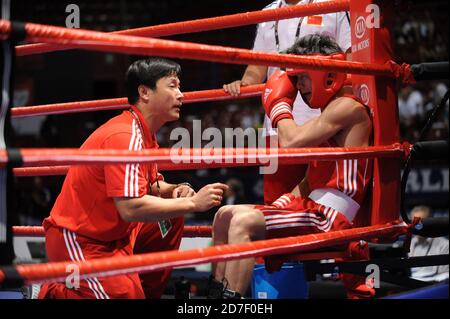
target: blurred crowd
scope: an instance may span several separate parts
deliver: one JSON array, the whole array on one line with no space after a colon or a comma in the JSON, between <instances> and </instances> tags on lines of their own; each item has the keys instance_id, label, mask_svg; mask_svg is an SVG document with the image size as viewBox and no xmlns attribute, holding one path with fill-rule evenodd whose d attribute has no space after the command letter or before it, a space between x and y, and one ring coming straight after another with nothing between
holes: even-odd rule
<instances>
[{"instance_id":1,"label":"blurred crowd","mask_svg":"<svg viewBox=\"0 0 450 319\"><path fill-rule=\"evenodd\" d=\"M421 130L425 125L436 106L440 104L449 87L444 82L422 82L414 86L409 86L401 89L399 93L398 100L401 136L404 141L413 142L418 141ZM427 136L423 136L428 140L435 140L448 139L448 131L449 127L448 118L448 100L447 105L444 110L433 123L430 131Z\"/></svg>"},{"instance_id":2,"label":"blurred crowd","mask_svg":"<svg viewBox=\"0 0 450 319\"><path fill-rule=\"evenodd\" d=\"M440 61L448 60L448 40L449 36L447 28L440 27L448 23L447 17L441 13L439 3L434 7L425 8L422 10L416 10L412 13L408 12L407 14L399 12L399 21L394 30L396 48L396 52L400 52L404 62L410 63Z\"/></svg>"}]
</instances>

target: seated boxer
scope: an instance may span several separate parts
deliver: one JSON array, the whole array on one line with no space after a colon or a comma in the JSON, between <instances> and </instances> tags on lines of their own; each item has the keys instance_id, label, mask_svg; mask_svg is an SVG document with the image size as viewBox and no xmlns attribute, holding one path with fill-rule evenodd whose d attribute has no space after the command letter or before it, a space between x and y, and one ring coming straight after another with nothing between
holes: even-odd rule
<instances>
[{"instance_id":1,"label":"seated boxer","mask_svg":"<svg viewBox=\"0 0 450 319\"><path fill-rule=\"evenodd\" d=\"M310 162L306 176L291 193L284 194L269 206L249 205L224 206L220 208L214 219L213 228L214 245L243 243L258 240L326 232L350 228L363 200L372 176L372 161L367 159L320 161ZM263 98L263 103L266 113L270 118L274 127L278 129L279 146L284 147L360 147L369 146L371 142L372 126L368 108L352 95L352 88L344 85L346 75L331 71L299 70L276 71L267 81ZM209 297L239 297L245 294L250 283L254 266L254 258L217 263L213 269L213 277L210 281ZM317 58L344 60L344 54L337 44L328 36L313 34L300 39L286 52L290 54L307 55ZM292 106L298 90L312 108L320 108L322 112L320 116L311 120L300 126L293 121Z\"/></svg>"}]
</instances>

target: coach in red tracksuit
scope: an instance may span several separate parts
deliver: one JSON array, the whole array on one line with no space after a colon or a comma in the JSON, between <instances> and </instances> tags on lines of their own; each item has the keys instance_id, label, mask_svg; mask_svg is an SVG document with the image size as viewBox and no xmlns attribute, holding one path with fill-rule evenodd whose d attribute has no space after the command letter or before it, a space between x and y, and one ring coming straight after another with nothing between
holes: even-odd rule
<instances>
[{"instance_id":1,"label":"coach in red tracksuit","mask_svg":"<svg viewBox=\"0 0 450 319\"><path fill-rule=\"evenodd\" d=\"M80 261L108 257L129 256L134 254L179 249L184 223L183 217L186 213L203 212L220 205L226 185L217 183L205 186L197 194L187 183L177 185L166 183L154 164L131 164L88 166L74 166L70 168L62 188L49 217L45 219L43 224L46 234L46 250L50 261ZM155 135L159 128L167 122L179 119L183 96L180 90L180 66L172 61L161 59L147 59L134 62L129 68L127 74L128 101L132 106L97 129L82 145L80 149L111 149L138 150L158 148ZM98 299L121 298L160 298L172 270L168 270L139 274L120 275L106 278L96 277L80 281L79 286L65 283L43 284L38 298L94 298Z\"/></svg>"}]
</instances>

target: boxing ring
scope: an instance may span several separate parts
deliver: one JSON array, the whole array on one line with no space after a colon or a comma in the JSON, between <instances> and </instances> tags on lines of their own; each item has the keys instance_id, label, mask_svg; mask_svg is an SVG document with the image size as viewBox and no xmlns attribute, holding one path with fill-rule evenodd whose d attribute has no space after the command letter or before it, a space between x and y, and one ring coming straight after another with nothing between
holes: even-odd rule
<instances>
[{"instance_id":1,"label":"boxing ring","mask_svg":"<svg viewBox=\"0 0 450 319\"><path fill-rule=\"evenodd\" d=\"M41 176L64 175L71 165L97 165L125 163L156 163L161 170L189 170L202 168L264 166L274 158L281 165L343 159L368 158L374 159L374 174L369 201L358 215L364 217L355 221L355 228L327 233L258 241L242 244L225 245L185 251L169 251L118 258L96 259L78 263L80 278L103 277L183 266L253 257L275 256L282 262L288 260L316 260L333 256L333 248L356 241L381 242L394 240L401 235L411 236L420 220L410 223L399 215L401 208L401 176L402 162L409 158L415 149L413 144L400 143L396 84L411 85L417 80L409 65L399 65L393 62L390 31L394 13L393 3L382 1L383 25L379 28L367 28L360 23L371 15L366 8L376 2L369 0L337 0L326 2L212 18L107 33L27 23L21 24L0 19L0 39L23 38L35 43L15 47L17 57L61 50L78 49L103 52L166 57L225 63L259 65L336 71L350 74L354 94L370 107L374 133L373 146L354 148L242 149L194 149L179 151L175 154L182 163L173 165L174 149L166 149L135 151L113 150L43 149L0 149L0 166L13 176ZM307 57L258 52L235 48L157 39L152 37L221 29L289 18L343 11L351 12L352 46L352 61L334 61ZM67 275L66 267L74 261L33 265L8 265L0 267L0 285L12 286L64 281ZM123 109L129 107L126 98L111 99L10 108L10 116L14 118L34 116ZM184 103L241 99L260 96L264 88L262 84L243 87L239 97L232 97L220 89L184 93ZM24 227L14 226L7 230L11 236L44 236L42 227ZM184 237L211 237L211 228L207 226L185 226Z\"/></svg>"}]
</instances>

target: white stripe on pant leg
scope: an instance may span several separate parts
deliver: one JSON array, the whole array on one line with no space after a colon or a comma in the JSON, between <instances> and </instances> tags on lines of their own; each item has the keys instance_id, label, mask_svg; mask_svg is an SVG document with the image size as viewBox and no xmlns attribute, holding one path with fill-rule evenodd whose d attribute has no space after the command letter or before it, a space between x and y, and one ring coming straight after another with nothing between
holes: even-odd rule
<instances>
[{"instance_id":1,"label":"white stripe on pant leg","mask_svg":"<svg viewBox=\"0 0 450 319\"><path fill-rule=\"evenodd\" d=\"M76 237L75 237L73 232L67 230L67 236L74 255L76 256L76 260L79 261L85 261L82 251L77 249L76 244L78 244L76 241ZM90 288L94 293L95 294L97 299L105 299L105 298L101 293L96 284L91 278L86 278L86 282L87 282Z\"/></svg>"},{"instance_id":2,"label":"white stripe on pant leg","mask_svg":"<svg viewBox=\"0 0 450 319\"><path fill-rule=\"evenodd\" d=\"M322 229L315 224L313 223L293 223L291 224L273 225L266 227L267 230L274 229L290 228L295 227L314 227L314 228L322 230Z\"/></svg>"},{"instance_id":3,"label":"white stripe on pant leg","mask_svg":"<svg viewBox=\"0 0 450 319\"><path fill-rule=\"evenodd\" d=\"M332 209L329 207L324 206L324 213L325 219L327 222L327 223L320 227L317 227L325 232L328 227L329 227L329 221L330 223L329 217L332 212Z\"/></svg>"},{"instance_id":4,"label":"white stripe on pant leg","mask_svg":"<svg viewBox=\"0 0 450 319\"><path fill-rule=\"evenodd\" d=\"M329 225L325 231L328 232L332 227L335 219L338 213L337 211L333 209L333 214L331 216Z\"/></svg>"},{"instance_id":5,"label":"white stripe on pant leg","mask_svg":"<svg viewBox=\"0 0 450 319\"><path fill-rule=\"evenodd\" d=\"M105 299L111 299L105 291L102 285L99 281L97 277L90 277L92 278L88 278L93 282L94 285L97 284L101 292L104 295ZM71 233L73 234L73 239L78 249L80 254L83 261L85 261L85 257L84 256L81 248L79 244L76 239L76 235L75 233Z\"/></svg>"},{"instance_id":6,"label":"white stripe on pant leg","mask_svg":"<svg viewBox=\"0 0 450 319\"><path fill-rule=\"evenodd\" d=\"M305 213L293 213L285 214L281 215L281 214L266 216L265 217L266 220L273 219L279 219L297 217L310 217L314 218L319 219L319 218L316 214L303 212Z\"/></svg>"},{"instance_id":7,"label":"white stripe on pant leg","mask_svg":"<svg viewBox=\"0 0 450 319\"><path fill-rule=\"evenodd\" d=\"M324 221L320 221L316 219L306 217L306 222L297 222L285 224L279 224L283 222L282 218L277 224L275 220L268 223L275 224L267 226L267 220L266 223L266 229L268 230L273 229L277 229L297 227L314 227L325 232L327 232L331 227L330 221L334 221L335 214L333 215L334 210L330 208L325 206L321 206L323 209L323 213L326 219ZM315 214L305 213L295 213L291 214L283 215L277 215L284 218L287 216L291 217L294 216L298 216L303 214L307 216L311 215L315 216ZM308 218L310 222L307 222ZM266 217L271 217L270 215ZM331 219L328 217L331 216ZM319 210L320 212L320 207ZM289 220L284 220L287 221Z\"/></svg>"},{"instance_id":8,"label":"white stripe on pant leg","mask_svg":"<svg viewBox=\"0 0 450 319\"><path fill-rule=\"evenodd\" d=\"M331 208L328 208L327 215L326 213L326 218L328 222L326 226L321 229L325 232L327 232L331 229L332 225L332 224L337 213L338 212Z\"/></svg>"},{"instance_id":9,"label":"white stripe on pant leg","mask_svg":"<svg viewBox=\"0 0 450 319\"><path fill-rule=\"evenodd\" d=\"M63 233L64 239L66 246L67 250L72 261L77 261L77 259L75 259L73 254L72 251L72 247L70 243L69 245L69 237L67 233L67 230L63 228ZM97 299L101 299L100 297L93 287L90 281L87 281L89 287L94 294L96 298Z\"/></svg>"},{"instance_id":10,"label":"white stripe on pant leg","mask_svg":"<svg viewBox=\"0 0 450 319\"><path fill-rule=\"evenodd\" d=\"M326 225L329 221L326 220L320 221L310 218L306 217L298 217L296 218L292 218L281 220L274 220L266 222L266 225L280 224L284 223L301 222L312 222L318 225L322 226L326 226Z\"/></svg>"},{"instance_id":11,"label":"white stripe on pant leg","mask_svg":"<svg viewBox=\"0 0 450 319\"><path fill-rule=\"evenodd\" d=\"M276 207L268 207L266 208L262 208L260 211L264 213L265 212L269 213L276 212L291 212L292 210L285 209ZM268 215L267 217L269 217Z\"/></svg>"},{"instance_id":12,"label":"white stripe on pant leg","mask_svg":"<svg viewBox=\"0 0 450 319\"><path fill-rule=\"evenodd\" d=\"M281 228L294 227L291 225L300 225L313 226L321 230L326 229L329 225L329 219L327 218L326 219L321 221L317 219L316 215L305 213L303 216L299 214L290 214L293 215L302 216L299 218L283 218L276 220L266 221L266 226L271 225L266 228L269 229L274 228L274 224L281 226L276 228ZM328 211L325 216L327 217ZM305 223L301 223L302 220ZM285 223L289 221L291 223ZM312 215L314 216L307 216Z\"/></svg>"},{"instance_id":13,"label":"white stripe on pant leg","mask_svg":"<svg viewBox=\"0 0 450 319\"><path fill-rule=\"evenodd\" d=\"M97 285L98 285L99 293L103 298L101 299L111 299L105 291L102 285L99 281L97 277L92 277L90 278L95 287ZM79 244L76 239L76 234L72 232L71 233L73 237L73 240L76 246L83 261L85 261L85 259L81 248Z\"/></svg>"},{"instance_id":14,"label":"white stripe on pant leg","mask_svg":"<svg viewBox=\"0 0 450 319\"><path fill-rule=\"evenodd\" d=\"M344 186L343 190L344 194L347 194L347 160L344 160L343 163L343 179L344 183L343 188Z\"/></svg>"},{"instance_id":15,"label":"white stripe on pant leg","mask_svg":"<svg viewBox=\"0 0 450 319\"><path fill-rule=\"evenodd\" d=\"M309 213L294 213L290 214L280 215L275 215L269 216L267 216L272 218L266 218L265 220L270 223L273 222L282 222L285 220L295 218L307 218L312 220L316 220L318 222L322 222L326 219L321 219L320 217L315 214Z\"/></svg>"},{"instance_id":16,"label":"white stripe on pant leg","mask_svg":"<svg viewBox=\"0 0 450 319\"><path fill-rule=\"evenodd\" d=\"M327 222L325 225L319 227L317 227L325 232L326 232L331 228L330 219L330 215L331 217L335 209L333 209L329 207L324 206L324 215Z\"/></svg>"}]
</instances>

